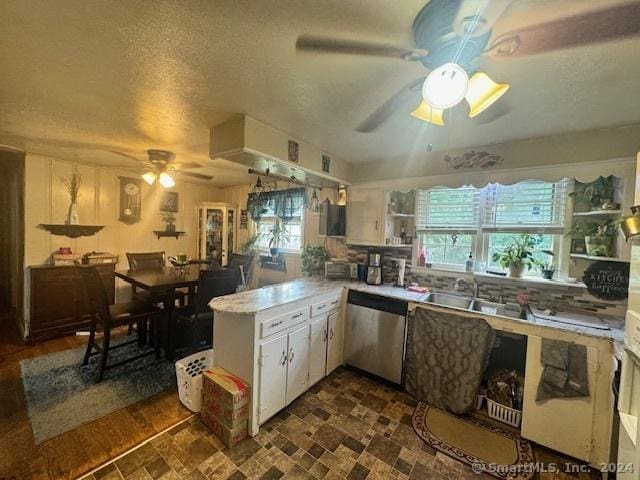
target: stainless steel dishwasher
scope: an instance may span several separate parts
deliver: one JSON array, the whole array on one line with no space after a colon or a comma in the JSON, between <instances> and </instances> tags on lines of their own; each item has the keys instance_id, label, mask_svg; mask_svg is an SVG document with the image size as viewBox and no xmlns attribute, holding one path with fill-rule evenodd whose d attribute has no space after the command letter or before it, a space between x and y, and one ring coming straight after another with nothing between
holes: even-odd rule
<instances>
[{"instance_id":1,"label":"stainless steel dishwasher","mask_svg":"<svg viewBox=\"0 0 640 480\"><path fill-rule=\"evenodd\" d=\"M402 384L403 365L407 325L407 302L371 294L349 290L348 294L346 326L344 345L344 355L345 363L352 366L397 384Z\"/></svg>"}]
</instances>

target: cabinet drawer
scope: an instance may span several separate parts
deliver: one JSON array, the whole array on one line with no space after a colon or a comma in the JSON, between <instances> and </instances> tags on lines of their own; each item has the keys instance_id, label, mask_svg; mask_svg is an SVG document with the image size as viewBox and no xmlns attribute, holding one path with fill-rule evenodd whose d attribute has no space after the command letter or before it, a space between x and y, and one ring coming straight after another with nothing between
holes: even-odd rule
<instances>
[{"instance_id":1,"label":"cabinet drawer","mask_svg":"<svg viewBox=\"0 0 640 480\"><path fill-rule=\"evenodd\" d=\"M340 295L311 305L311 316L314 317L318 315L324 314L336 309L340 306L342 296Z\"/></svg>"},{"instance_id":2,"label":"cabinet drawer","mask_svg":"<svg viewBox=\"0 0 640 480\"><path fill-rule=\"evenodd\" d=\"M289 328L305 321L309 318L309 308L302 308L274 318L261 322L260 331L260 338L264 338L271 335Z\"/></svg>"}]
</instances>

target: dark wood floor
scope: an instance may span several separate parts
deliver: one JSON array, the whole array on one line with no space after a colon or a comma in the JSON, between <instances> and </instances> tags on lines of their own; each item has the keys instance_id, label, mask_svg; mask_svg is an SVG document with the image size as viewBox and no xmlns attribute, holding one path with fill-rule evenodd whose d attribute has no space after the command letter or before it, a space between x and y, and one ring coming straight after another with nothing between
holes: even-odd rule
<instances>
[{"instance_id":1,"label":"dark wood floor","mask_svg":"<svg viewBox=\"0 0 640 480\"><path fill-rule=\"evenodd\" d=\"M26 345L21 341L14 321L9 312L0 312L0 479L73 479L110 460L160 432L189 417L191 413L181 405L175 392L162 393L73 430L36 446L29 421L20 373L20 360L85 345L86 337L68 337L52 340L34 345Z\"/></svg>"}]
</instances>

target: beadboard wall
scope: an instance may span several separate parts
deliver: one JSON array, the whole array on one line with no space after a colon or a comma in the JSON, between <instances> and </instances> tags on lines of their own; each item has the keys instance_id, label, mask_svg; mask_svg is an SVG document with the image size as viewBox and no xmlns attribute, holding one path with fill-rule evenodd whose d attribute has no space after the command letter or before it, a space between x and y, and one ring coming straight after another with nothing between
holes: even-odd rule
<instances>
[{"instance_id":1,"label":"beadboard wall","mask_svg":"<svg viewBox=\"0 0 640 480\"><path fill-rule=\"evenodd\" d=\"M568 285L558 285L549 286L539 283L528 283L501 277L495 280L476 277L480 287L480 297L497 299L501 297L507 302L515 302L518 294L525 293L529 295L530 304L542 308L552 307L559 310L579 311L619 317L624 317L627 309L627 301L607 301L599 299L589 294L585 288ZM405 285L414 282L438 290L444 290L453 291L453 286L456 278L469 276L469 274L436 270L411 268L411 248L384 247L383 282L392 284L396 283L398 273L397 264L391 258L406 258L407 266L405 277ZM347 251L348 260L353 262L366 263L368 246L361 246L349 245Z\"/></svg>"}]
</instances>

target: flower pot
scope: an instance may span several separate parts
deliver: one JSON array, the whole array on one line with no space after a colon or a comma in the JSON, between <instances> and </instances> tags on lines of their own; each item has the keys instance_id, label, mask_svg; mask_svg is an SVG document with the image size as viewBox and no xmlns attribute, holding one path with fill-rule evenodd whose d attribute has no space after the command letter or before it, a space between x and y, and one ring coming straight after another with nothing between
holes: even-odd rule
<instances>
[{"instance_id":1,"label":"flower pot","mask_svg":"<svg viewBox=\"0 0 640 480\"><path fill-rule=\"evenodd\" d=\"M550 270L542 269L541 272L542 278L549 280L553 279L553 278L555 271L556 270Z\"/></svg>"},{"instance_id":2,"label":"flower pot","mask_svg":"<svg viewBox=\"0 0 640 480\"><path fill-rule=\"evenodd\" d=\"M168 232L174 232L176 231L176 227L175 224L166 224L165 227L165 231Z\"/></svg>"},{"instance_id":3,"label":"flower pot","mask_svg":"<svg viewBox=\"0 0 640 480\"><path fill-rule=\"evenodd\" d=\"M78 214L77 205L75 202L72 202L69 208L68 217L68 224L71 225L79 225L79 222L80 223Z\"/></svg>"},{"instance_id":4,"label":"flower pot","mask_svg":"<svg viewBox=\"0 0 640 480\"><path fill-rule=\"evenodd\" d=\"M272 257L274 257L278 256L279 250L277 247L273 247L269 249Z\"/></svg>"},{"instance_id":5,"label":"flower pot","mask_svg":"<svg viewBox=\"0 0 640 480\"><path fill-rule=\"evenodd\" d=\"M516 278L521 278L524 271L525 266L523 265L513 265L509 266L509 277Z\"/></svg>"},{"instance_id":6,"label":"flower pot","mask_svg":"<svg viewBox=\"0 0 640 480\"><path fill-rule=\"evenodd\" d=\"M603 236L594 235L590 236L585 236L585 240L587 255L593 256L612 257L614 256L614 249L613 245L614 241L614 237L609 235L610 236Z\"/></svg>"}]
</instances>

